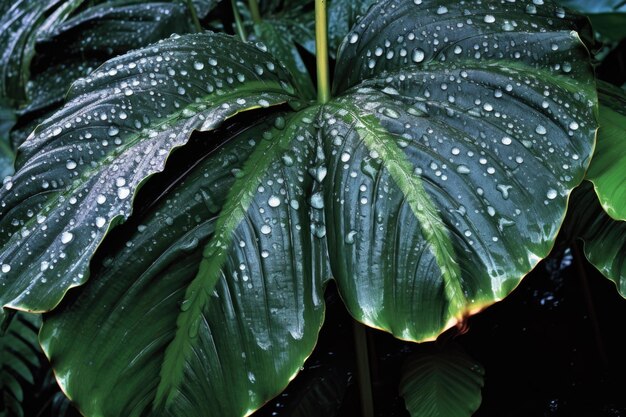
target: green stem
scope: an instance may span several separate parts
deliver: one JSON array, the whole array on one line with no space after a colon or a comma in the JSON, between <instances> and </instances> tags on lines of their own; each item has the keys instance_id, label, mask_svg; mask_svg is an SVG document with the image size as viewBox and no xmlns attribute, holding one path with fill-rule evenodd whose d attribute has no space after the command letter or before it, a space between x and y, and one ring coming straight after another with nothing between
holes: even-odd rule
<instances>
[{"instance_id":1,"label":"green stem","mask_svg":"<svg viewBox=\"0 0 626 417\"><path fill-rule=\"evenodd\" d=\"M259 6L257 2L257 0L249 0L249 7L251 14L252 19L255 24L258 24L262 22Z\"/></svg>"},{"instance_id":2,"label":"green stem","mask_svg":"<svg viewBox=\"0 0 626 417\"><path fill-rule=\"evenodd\" d=\"M233 12L237 32L242 41L245 42L247 41L247 37L239 11L238 6L237 8L236 0L231 0L231 4Z\"/></svg>"},{"instance_id":3,"label":"green stem","mask_svg":"<svg viewBox=\"0 0 626 417\"><path fill-rule=\"evenodd\" d=\"M362 417L374 417L374 409L372 391L372 386L370 372L368 349L368 345L364 325L361 324L355 321L353 327L356 358L358 383L360 394L361 407Z\"/></svg>"},{"instance_id":4,"label":"green stem","mask_svg":"<svg viewBox=\"0 0 626 417\"><path fill-rule=\"evenodd\" d=\"M326 0L315 0L315 19L316 41L316 50L317 72L318 86L317 84L318 96L318 103L323 104L328 102L330 98L329 67L328 60L327 18L326 11Z\"/></svg>"},{"instance_id":5,"label":"green stem","mask_svg":"<svg viewBox=\"0 0 626 417\"><path fill-rule=\"evenodd\" d=\"M198 18L195 7L192 2L192 0L186 0L187 7L191 15L194 26L195 26L196 32L200 33L203 30Z\"/></svg>"}]
</instances>

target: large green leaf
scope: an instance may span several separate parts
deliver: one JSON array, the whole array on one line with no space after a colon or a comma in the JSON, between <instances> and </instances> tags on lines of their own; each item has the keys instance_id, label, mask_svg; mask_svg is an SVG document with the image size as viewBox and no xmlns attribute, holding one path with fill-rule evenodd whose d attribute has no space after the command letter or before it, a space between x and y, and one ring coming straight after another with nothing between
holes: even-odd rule
<instances>
[{"instance_id":1,"label":"large green leaf","mask_svg":"<svg viewBox=\"0 0 626 417\"><path fill-rule=\"evenodd\" d=\"M570 238L580 238L584 243L584 253L588 260L604 275L615 283L618 290L622 296L626 297L626 222L613 219L604 211L590 182L586 181L572 193L570 208L566 222L566 231Z\"/></svg>"},{"instance_id":2,"label":"large green leaf","mask_svg":"<svg viewBox=\"0 0 626 417\"><path fill-rule=\"evenodd\" d=\"M421 340L434 337L447 325L507 295L527 272L549 253L564 215L568 194L581 180L591 152L596 123L594 117L596 94L586 52L575 32L571 32L574 18L549 2L543 5L502 2L496 5L426 2L387 2L376 5L343 43L336 69L336 92L357 84L329 105L323 134L332 138L325 143L330 156L328 177L335 186L326 188L326 206L333 271L343 297L354 316L372 326L386 329L404 339Z\"/></svg>"},{"instance_id":3,"label":"large green leaf","mask_svg":"<svg viewBox=\"0 0 626 417\"><path fill-rule=\"evenodd\" d=\"M592 162L586 177L594 184L596 192L605 211L616 220L626 220L626 93L621 89L606 83L599 83L599 97L600 101L599 114L600 128L598 132L598 139Z\"/></svg>"},{"instance_id":4,"label":"large green leaf","mask_svg":"<svg viewBox=\"0 0 626 417\"><path fill-rule=\"evenodd\" d=\"M33 389L34 379L34 374L40 366L40 353L37 336L41 321L39 316L18 313L13 319L6 331L0 338L0 417L24 417L23 402L25 390Z\"/></svg>"},{"instance_id":5,"label":"large green leaf","mask_svg":"<svg viewBox=\"0 0 626 417\"><path fill-rule=\"evenodd\" d=\"M102 243L102 260L93 260L93 276L83 288L72 291L65 302L47 318L40 338L66 392L88 416L201 416L246 415L284 387L312 349L323 314L322 292L328 260L343 299L354 318L403 338L419 341L435 337L451 324L507 295L550 249L560 228L571 189L580 183L589 162L595 136L597 99L588 53L577 34L579 18L550 3L422 0L415 2L386 0L374 6L344 41L338 57L334 99L324 105L295 109L260 110L252 116L258 121L249 130L232 132L240 118L221 124L223 129L196 138L216 148L207 157L187 146L176 152L194 169L179 174L170 164L163 174L179 178L175 183L149 181L155 195L147 195L130 222ZM170 54L215 53L207 58L233 57L234 73L264 74L259 82L206 98L204 93L161 111L162 95L178 93L170 84L133 92L134 111L142 113L145 131L159 131L161 123L185 136L173 146L184 145L189 133L178 117L204 104L203 115L211 127L251 104L233 110L238 98L254 102L269 93L266 104L289 101L293 94L285 75L269 77L268 70L281 71L266 55L230 38L213 35L194 35L166 41ZM95 229L93 196L101 194L116 204L102 217L130 213L130 198L119 204L118 189L128 187L128 177L112 171L126 180L118 187L84 183L80 210L67 206L68 190L59 210L70 210L61 224L44 221L55 237L66 232L87 251L68 253L61 266L78 261L84 267L105 232L88 237ZM136 172L135 159L151 141L148 133L119 154L110 154L106 165ZM62 138L83 133L63 123L75 101L40 128L39 135L57 130ZM118 78L133 58L126 56L107 63L88 80ZM186 91L201 90L211 72L194 71L190 57ZM5 196L29 186L30 170L18 162L18 172ZM125 132L127 122L109 118L103 124L101 141L111 127ZM66 159L50 160L46 172L65 172ZM109 94L108 83L91 86L87 97ZM166 58L162 45L141 52ZM22 146L27 150L44 138L36 135ZM59 285L44 286L36 280L29 293ZM26 252L19 247L8 258L13 262ZM58 147L64 142L53 136L45 143ZM39 273L15 266L24 277ZM145 75L157 64L146 62ZM26 297L14 286L15 299ZM22 200L23 211L34 203ZM231 110L222 114L225 99ZM225 46L216 52L214 42Z\"/></svg>"},{"instance_id":6,"label":"large green leaf","mask_svg":"<svg viewBox=\"0 0 626 417\"><path fill-rule=\"evenodd\" d=\"M418 351L409 358L404 366L402 378L400 384L400 395L404 398L407 409L412 417L469 417L479 408L481 401L481 390L484 384L484 369L480 364L464 352L460 347L452 346L442 347L432 344L423 344Z\"/></svg>"},{"instance_id":7,"label":"large green leaf","mask_svg":"<svg viewBox=\"0 0 626 417\"><path fill-rule=\"evenodd\" d=\"M222 121L242 111L286 102L293 90L286 75L270 55L250 46L241 47L238 41L224 35L202 34L179 39L175 37L148 48L111 60L98 71L73 85L65 107L41 125L21 147L17 159L15 177L7 179L0 193L0 256L2 292L0 298L1 305L25 310L45 311L55 306L68 288L79 285L87 279L89 260L109 229L130 215L134 194L147 177L162 170L171 150L185 144L193 130L208 131L220 125ZM245 62L259 62L250 66Z\"/></svg>"},{"instance_id":8,"label":"large green leaf","mask_svg":"<svg viewBox=\"0 0 626 417\"><path fill-rule=\"evenodd\" d=\"M323 240L311 233L316 215L308 209L307 192L317 185L307 172L317 158L313 121L317 112L315 108L284 119L282 115L252 128L232 137L216 152L207 157L144 216L129 224L126 230L134 230L124 247L95 268L96 278L81 292L78 303L65 306L49 318L40 338L67 392L87 416L139 416L154 407L151 416L227 416L248 414L284 388L313 349L323 316L322 271L320 251ZM66 331L75 333L71 346L64 335ZM170 404L167 412L161 409L163 402ZM194 279L200 262L201 273Z\"/></svg>"}]
</instances>

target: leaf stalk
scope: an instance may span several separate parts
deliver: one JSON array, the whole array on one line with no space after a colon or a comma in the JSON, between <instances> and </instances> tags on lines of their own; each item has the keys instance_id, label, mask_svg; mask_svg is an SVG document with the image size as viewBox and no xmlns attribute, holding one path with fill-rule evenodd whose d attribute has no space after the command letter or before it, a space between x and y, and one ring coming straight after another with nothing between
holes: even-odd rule
<instances>
[{"instance_id":1,"label":"leaf stalk","mask_svg":"<svg viewBox=\"0 0 626 417\"><path fill-rule=\"evenodd\" d=\"M315 20L316 42L317 79L318 103L323 104L327 103L330 98L329 65L328 60L328 48L326 0L315 0Z\"/></svg>"}]
</instances>

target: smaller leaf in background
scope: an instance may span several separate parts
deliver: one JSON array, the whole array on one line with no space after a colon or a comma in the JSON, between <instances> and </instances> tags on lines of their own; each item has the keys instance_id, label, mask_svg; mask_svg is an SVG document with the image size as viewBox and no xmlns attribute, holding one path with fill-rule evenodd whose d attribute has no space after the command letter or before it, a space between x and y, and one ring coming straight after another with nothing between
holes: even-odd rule
<instances>
[{"instance_id":1,"label":"smaller leaf in background","mask_svg":"<svg viewBox=\"0 0 626 417\"><path fill-rule=\"evenodd\" d=\"M469 417L477 410L481 402L481 390L484 384L484 370L482 365L465 353L460 346L440 346L435 343L420 344L420 349L407 360L400 384L400 394L405 399L406 407L412 417Z\"/></svg>"},{"instance_id":2,"label":"smaller leaf in background","mask_svg":"<svg viewBox=\"0 0 626 417\"><path fill-rule=\"evenodd\" d=\"M33 387L35 383L35 373L41 365L40 351L37 339L37 335L41 324L41 316L25 314L18 312L9 325L4 335L0 336L0 417L24 416L23 401L25 392Z\"/></svg>"},{"instance_id":3,"label":"smaller leaf in background","mask_svg":"<svg viewBox=\"0 0 626 417\"><path fill-rule=\"evenodd\" d=\"M286 67L293 77L297 88L303 98L315 99L316 93L311 77L296 45L295 40L291 33L289 26L285 25L278 21L263 21L255 25L255 32L258 39L266 45L270 53Z\"/></svg>"},{"instance_id":4,"label":"smaller leaf in background","mask_svg":"<svg viewBox=\"0 0 626 417\"><path fill-rule=\"evenodd\" d=\"M83 0L19 0L12 3L7 1L7 5L0 6L1 15L0 20L0 68L0 97L7 97L14 104L23 104L27 100L26 85L30 75L30 64L35 54L35 47L36 39L51 30L82 4Z\"/></svg>"},{"instance_id":5,"label":"smaller leaf in background","mask_svg":"<svg viewBox=\"0 0 626 417\"><path fill-rule=\"evenodd\" d=\"M13 165L14 155L9 142L9 134L11 129L15 123L15 115L13 109L12 109L0 100L0 181L13 173Z\"/></svg>"},{"instance_id":6,"label":"smaller leaf in background","mask_svg":"<svg viewBox=\"0 0 626 417\"><path fill-rule=\"evenodd\" d=\"M598 85L599 93L599 116L600 126L593 158L586 178L592 182L604 209L614 220L626 220L626 93L621 89L599 81Z\"/></svg>"},{"instance_id":7,"label":"smaller leaf in background","mask_svg":"<svg viewBox=\"0 0 626 417\"><path fill-rule=\"evenodd\" d=\"M371 5L376 2L373 0L330 0L328 7L329 48L329 52L331 57L335 58L339 47L344 38L357 21L359 16L363 16Z\"/></svg>"},{"instance_id":8,"label":"smaller leaf in background","mask_svg":"<svg viewBox=\"0 0 626 417\"><path fill-rule=\"evenodd\" d=\"M570 207L564 228L565 233L573 238L577 237L584 241L584 253L588 260L605 276L615 283L621 295L626 298L626 222L614 220L604 211L590 182L585 181L572 194Z\"/></svg>"}]
</instances>

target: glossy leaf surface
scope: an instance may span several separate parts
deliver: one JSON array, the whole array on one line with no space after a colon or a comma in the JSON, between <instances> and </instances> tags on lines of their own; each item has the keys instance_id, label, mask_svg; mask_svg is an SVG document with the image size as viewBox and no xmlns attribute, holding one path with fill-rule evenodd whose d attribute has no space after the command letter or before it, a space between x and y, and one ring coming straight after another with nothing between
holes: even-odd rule
<instances>
[{"instance_id":1,"label":"glossy leaf surface","mask_svg":"<svg viewBox=\"0 0 626 417\"><path fill-rule=\"evenodd\" d=\"M308 170L317 155L311 122L316 109L286 119L280 116L237 135L201 162L145 215L121 228L132 232L128 241L96 268L95 275L74 303L65 306L48 318L40 338L64 387L85 414L92 416L138 416L153 408L151 416L206 416L245 415L281 391L313 349L323 316L322 269L320 250L322 240L311 233L312 220L318 216L308 203L305 193L316 185ZM67 332L74 334L73 342L68 344Z\"/></svg>"},{"instance_id":2,"label":"glossy leaf surface","mask_svg":"<svg viewBox=\"0 0 626 417\"><path fill-rule=\"evenodd\" d=\"M25 310L45 311L55 306L68 288L79 285L86 280L88 263L109 228L130 215L134 194L147 177L162 170L169 153L175 148L185 144L193 130L207 131L216 128L226 119L242 111L286 102L293 91L287 76L269 55L251 46L240 46L236 40L222 35L202 34L179 39L173 38L146 49L136 51L110 61L98 71L73 85L66 106L41 125L22 146L16 162L17 173L6 181L0 193L0 256L2 292L0 298L2 305ZM245 62L259 62L251 67Z\"/></svg>"},{"instance_id":3,"label":"glossy leaf surface","mask_svg":"<svg viewBox=\"0 0 626 417\"><path fill-rule=\"evenodd\" d=\"M420 351L407 360L400 383L400 395L404 398L407 409L412 417L469 417L477 410L481 402L481 390L484 384L484 369L480 364L459 348L434 346L427 343L421 347Z\"/></svg>"},{"instance_id":4,"label":"glossy leaf surface","mask_svg":"<svg viewBox=\"0 0 626 417\"><path fill-rule=\"evenodd\" d=\"M345 40L337 63L336 91L357 84L332 103L323 128L329 155L329 181L342 187L327 187L326 202L330 246L334 276L352 314L367 324L387 330L404 339L421 340L436 337L443 328L466 315L506 296L551 248L562 221L569 192L581 181L591 150L596 124L594 117L596 98L585 50L575 32L569 32L573 22L556 6L501 2L497 7L482 4L462 5L456 2L398 2L378 3Z\"/></svg>"},{"instance_id":5,"label":"glossy leaf surface","mask_svg":"<svg viewBox=\"0 0 626 417\"><path fill-rule=\"evenodd\" d=\"M626 220L626 95L623 90L606 83L599 83L599 97L600 101L599 114L600 127L594 156L586 177L592 182L604 210L615 220Z\"/></svg>"},{"instance_id":6,"label":"glossy leaf surface","mask_svg":"<svg viewBox=\"0 0 626 417\"><path fill-rule=\"evenodd\" d=\"M217 147L207 158L189 153L187 164L198 166L171 185L158 189L156 202L149 201L122 230L131 236L104 240L105 261L94 261L94 275L84 288L73 291L63 305L48 318L40 337L63 385L85 414L97 416L215 416L248 414L286 385L312 349L323 314L321 296L329 262L343 299L354 318L417 342L435 337L448 326L507 295L536 263L549 252L561 223L570 191L582 180L593 147L597 99L587 52L577 34L578 18L549 2L456 2L396 0L378 3L345 39L338 58L334 98L324 105L289 111L279 117L270 109L253 114L259 124L237 134L225 128L236 119L221 124L224 129L202 137ZM279 66L257 51L242 59L240 70L273 78L260 78L254 97L275 105L292 99L293 88ZM167 41L175 51L197 38L199 55L210 49L211 35L199 35ZM216 96L216 108L207 107L206 120L235 113L220 114L225 99L241 99L246 89ZM164 87L133 92L137 100L159 104ZM238 55L253 48L230 38L222 53ZM162 110L139 103L148 130ZM207 81L190 67L187 89ZM128 160L112 155L111 162L126 168ZM120 185L105 192L115 200ZM111 123L122 132L125 125L116 118ZM112 60L98 74L114 70ZM177 132L187 126L174 123Z\"/></svg>"}]
</instances>

